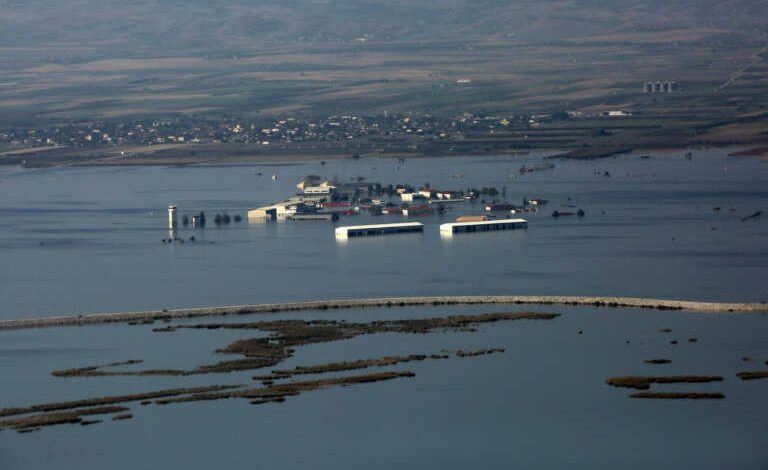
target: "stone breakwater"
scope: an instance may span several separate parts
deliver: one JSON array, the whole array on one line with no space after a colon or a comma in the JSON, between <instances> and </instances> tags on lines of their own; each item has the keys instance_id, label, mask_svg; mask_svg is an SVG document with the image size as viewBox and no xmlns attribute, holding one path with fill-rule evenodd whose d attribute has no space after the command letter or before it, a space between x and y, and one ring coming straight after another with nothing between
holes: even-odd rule
<instances>
[{"instance_id":1,"label":"stone breakwater","mask_svg":"<svg viewBox=\"0 0 768 470\"><path fill-rule=\"evenodd\" d=\"M145 322L161 320L300 311L357 308L402 307L408 306L471 305L493 304L506 305L551 305L654 309L663 310L678 310L705 313L768 313L768 303L724 303L625 297L547 296L425 296L423 297L403 297L325 300L283 303L261 304L147 311L58 316L10 320L0 320L0 330L89 325L109 323Z\"/></svg>"}]
</instances>

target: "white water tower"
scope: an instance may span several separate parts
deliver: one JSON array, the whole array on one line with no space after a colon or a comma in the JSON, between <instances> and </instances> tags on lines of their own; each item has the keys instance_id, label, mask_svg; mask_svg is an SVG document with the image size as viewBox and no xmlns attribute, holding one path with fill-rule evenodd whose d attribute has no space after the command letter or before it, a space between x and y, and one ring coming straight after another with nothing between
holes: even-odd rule
<instances>
[{"instance_id":1,"label":"white water tower","mask_svg":"<svg viewBox=\"0 0 768 470\"><path fill-rule=\"evenodd\" d=\"M176 229L178 225L177 219L176 212L177 207L174 205L169 205L168 209L168 213L169 229Z\"/></svg>"}]
</instances>

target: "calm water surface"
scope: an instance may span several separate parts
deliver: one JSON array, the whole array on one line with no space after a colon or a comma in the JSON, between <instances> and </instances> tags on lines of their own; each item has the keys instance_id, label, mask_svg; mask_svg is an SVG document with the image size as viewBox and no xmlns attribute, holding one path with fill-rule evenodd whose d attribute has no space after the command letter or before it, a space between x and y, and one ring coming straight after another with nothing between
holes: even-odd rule
<instances>
[{"instance_id":1,"label":"calm water surface","mask_svg":"<svg viewBox=\"0 0 768 470\"><path fill-rule=\"evenodd\" d=\"M0 169L0 318L344 297L456 294L539 294L618 295L737 301L768 300L768 217L742 223L740 218L768 207L768 165L758 160L731 158L723 151L701 151L689 162L680 152L643 160L637 154L596 162L556 162L556 170L515 176L519 165L539 163L542 156L477 158L335 161L294 165L203 168L78 168L47 170ZM259 468L511 468L641 468L768 468L766 450L768 381L741 382L734 373L768 367L767 317L583 308L535 308L565 314L552 321L509 322L482 326L478 332L422 335L381 334L300 348L282 367L464 348L505 347L506 354L405 364L390 369L415 371L416 378L312 392L278 404L254 406L240 400L133 408L134 420L86 427L62 426L24 435L0 431L0 469L202 468L244 466ZM529 215L529 230L440 238L437 226L459 215L481 213L480 204L455 206L448 214L417 219L426 225L424 234L335 241L331 223L234 224L227 227L180 231L185 238L194 235L198 242L166 246L167 204L176 203L182 213L228 211L231 215L288 196L306 173L419 185L428 181L436 188L505 187L510 201L536 196L552 201L542 212ZM182 330L170 335L152 333L152 326L107 326L0 332L0 407L206 384L249 383L253 372L181 378L135 377L64 379L51 377L51 370L140 358L148 368L192 367L222 359L212 351L256 332ZM722 374L724 383L662 387L658 390L721 391L726 400L698 402L639 401L626 398L630 391L604 385L607 376L654 374ZM331 318L355 320L422 317L504 310L499 306L389 309L283 315L278 318ZM551 218L550 212L572 203L588 212L586 218ZM342 219L341 224L399 222L402 217L364 215ZM671 366L650 366L643 359L672 358Z\"/></svg>"},{"instance_id":2,"label":"calm water surface","mask_svg":"<svg viewBox=\"0 0 768 470\"><path fill-rule=\"evenodd\" d=\"M246 399L146 407L131 403L134 420L88 426L57 426L30 434L0 432L0 468L61 469L206 468L228 466L263 468L431 468L638 468L652 466L667 468L765 468L768 458L763 441L768 429L765 399L768 393L767 381L744 382L734 377L737 371L758 369L768 357L766 317L584 308L556 308L564 315L554 320L509 322L483 325L476 333L382 334L299 348L284 367L393 355L437 353L444 349L506 347L505 354L404 364L386 369L414 371L414 378L310 392L282 403L253 406ZM155 390L169 387L236 383L253 384L251 372L180 378L145 378L127 377L58 379L50 376L50 370L136 358L144 359L146 367L190 367L220 359L210 353L234 340L254 336L254 332L181 330L173 334L152 333L152 325L89 327L3 333L0 367L4 406ZM662 391L715 391L727 394L725 401L648 401L628 399L631 390L612 388L603 383L607 377L632 374L717 374L726 378L720 383L653 387ZM394 318L412 318L499 310L487 307L439 307L308 313L277 318L331 318L355 321ZM674 361L668 366L649 366L641 361L661 357ZM672 334L659 333L660 328L671 328ZM744 363L742 357L754 358L754 363Z\"/></svg>"},{"instance_id":3,"label":"calm water surface","mask_svg":"<svg viewBox=\"0 0 768 470\"><path fill-rule=\"evenodd\" d=\"M536 164L541 157L410 159L403 165L392 159L354 160L282 166L196 168L82 168L39 170L0 169L0 318L79 313L345 297L438 294L550 294L646 296L718 300L768 300L764 279L768 278L768 216L743 224L739 218L768 207L768 165L758 160L727 157L724 151L699 152L691 162L676 153L645 160L636 155L595 162L558 162L555 170L515 176L521 163ZM551 200L543 211L529 216L528 231L465 235L442 240L437 226L463 214L481 213L481 204L456 205L447 215L416 219L426 223L425 234L336 242L331 223L304 222L249 225L245 223L180 232L184 238L194 235L199 242L165 247L160 241L167 236L167 204L176 203L182 213L225 211L245 215L247 209L281 199L296 192L295 183L308 173L348 180L358 176L385 183L431 183L436 188L505 187L508 199L517 202L525 196ZM380 223L403 220L403 216L362 216L344 218L340 224ZM588 213L584 219L549 217L553 210L571 210L561 204L576 204ZM595 170L611 172L611 178L595 174Z\"/></svg>"}]
</instances>

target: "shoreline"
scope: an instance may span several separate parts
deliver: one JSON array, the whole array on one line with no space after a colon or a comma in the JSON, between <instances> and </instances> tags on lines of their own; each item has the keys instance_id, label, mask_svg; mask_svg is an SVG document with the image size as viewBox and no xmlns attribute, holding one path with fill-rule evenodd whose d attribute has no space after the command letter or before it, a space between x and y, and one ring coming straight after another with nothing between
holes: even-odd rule
<instances>
[{"instance_id":1,"label":"shoreline","mask_svg":"<svg viewBox=\"0 0 768 470\"><path fill-rule=\"evenodd\" d=\"M66 147L54 148L41 147L38 154L32 148L0 153L0 167L23 165L18 152L23 151L23 155L38 156L43 158L27 162L24 169L76 167L80 168L117 167L191 167L256 166L268 164L303 164L321 161L354 160L353 151L346 149L332 149L326 152L309 152L282 150L270 152L260 148L254 149L250 152L241 153L243 148L231 154L231 148L216 149L205 143L207 147L199 149L181 145L176 148L155 150L130 157L121 157L114 155L114 148L110 154L92 153L78 153L56 156L56 152L72 150ZM492 156L517 157L538 153L548 158L563 160L598 160L618 157L624 154L651 153L666 154L691 150L724 149L732 156L736 153L751 152L764 147L765 142L757 140L750 142L711 143L706 145L688 142L676 144L672 143L635 144L621 147L606 145L592 147L586 156L575 158L568 155L573 152L585 152L583 148L570 145L537 145L529 148L497 149L493 152L465 149L455 152L405 151L378 152L374 151L360 153L360 159L381 158L414 158L487 157Z\"/></svg>"},{"instance_id":2,"label":"shoreline","mask_svg":"<svg viewBox=\"0 0 768 470\"><path fill-rule=\"evenodd\" d=\"M297 302L205 307L193 308L71 315L18 319L0 320L0 331L7 330L92 325L112 323L145 322L163 320L298 311L359 308L375 308L388 307L458 305L542 305L587 306L619 308L636 308L722 314L751 314L768 313L768 303L740 303L706 302L628 297L570 296L419 296L417 297L395 297L352 299L320 300Z\"/></svg>"}]
</instances>

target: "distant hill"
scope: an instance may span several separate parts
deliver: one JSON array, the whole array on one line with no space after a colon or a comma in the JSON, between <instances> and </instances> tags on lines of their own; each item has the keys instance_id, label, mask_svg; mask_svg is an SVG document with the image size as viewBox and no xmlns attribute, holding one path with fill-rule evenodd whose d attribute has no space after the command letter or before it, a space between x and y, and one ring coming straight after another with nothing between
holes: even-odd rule
<instances>
[{"instance_id":1,"label":"distant hill","mask_svg":"<svg viewBox=\"0 0 768 470\"><path fill-rule=\"evenodd\" d=\"M86 48L117 48L124 52L159 53L235 49L246 44L267 44L286 41L346 41L364 38L371 40L427 40L490 37L504 37L527 41L553 41L630 33L687 29L705 29L736 36L748 35L756 31L765 32L768 24L764 0L647 0L643 1L567 0L440 0L416 2L407 0L287 0L278 1L210 0L0 0L0 43L4 46L61 46L76 43Z\"/></svg>"},{"instance_id":2,"label":"distant hill","mask_svg":"<svg viewBox=\"0 0 768 470\"><path fill-rule=\"evenodd\" d=\"M768 43L768 19L764 0L524 0L514 1L492 0L285 0L281 1L207 0L0 0L0 122L27 122L45 118L235 112L262 113L411 110L448 113L466 110L571 109L600 105L631 105L642 80L669 79L684 82L686 92L710 92L755 59L755 54ZM746 97L767 83L763 63L754 63L727 88L728 94L742 89ZM738 96L729 101L739 108Z\"/></svg>"}]
</instances>

